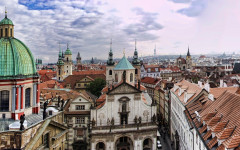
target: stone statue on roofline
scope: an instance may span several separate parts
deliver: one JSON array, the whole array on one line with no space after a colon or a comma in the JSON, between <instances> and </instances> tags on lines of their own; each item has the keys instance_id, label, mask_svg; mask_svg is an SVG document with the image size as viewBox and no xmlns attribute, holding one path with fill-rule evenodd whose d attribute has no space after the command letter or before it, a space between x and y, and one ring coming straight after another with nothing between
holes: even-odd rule
<instances>
[{"instance_id":1,"label":"stone statue on roofline","mask_svg":"<svg viewBox=\"0 0 240 150\"><path fill-rule=\"evenodd\" d=\"M48 103L48 101L45 101L44 103L43 116L43 121L45 119L47 115L46 112L47 107Z\"/></svg>"},{"instance_id":2,"label":"stone statue on roofline","mask_svg":"<svg viewBox=\"0 0 240 150\"><path fill-rule=\"evenodd\" d=\"M58 107L60 107L60 104L61 96L58 96Z\"/></svg>"},{"instance_id":3,"label":"stone statue on roofline","mask_svg":"<svg viewBox=\"0 0 240 150\"><path fill-rule=\"evenodd\" d=\"M64 102L63 98L61 101L62 103L61 102L62 106L61 104L61 110L63 110Z\"/></svg>"},{"instance_id":4,"label":"stone statue on roofline","mask_svg":"<svg viewBox=\"0 0 240 150\"><path fill-rule=\"evenodd\" d=\"M123 82L126 82L126 70L124 70L123 73Z\"/></svg>"},{"instance_id":5,"label":"stone statue on roofline","mask_svg":"<svg viewBox=\"0 0 240 150\"><path fill-rule=\"evenodd\" d=\"M24 130L24 125L23 124L25 120L25 114L24 114L20 116L20 129L21 131Z\"/></svg>"}]
</instances>

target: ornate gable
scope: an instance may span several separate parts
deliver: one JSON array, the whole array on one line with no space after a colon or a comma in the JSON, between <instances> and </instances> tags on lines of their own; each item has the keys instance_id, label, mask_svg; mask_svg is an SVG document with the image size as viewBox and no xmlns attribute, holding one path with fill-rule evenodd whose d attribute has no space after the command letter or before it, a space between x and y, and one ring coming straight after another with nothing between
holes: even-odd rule
<instances>
[{"instance_id":1,"label":"ornate gable","mask_svg":"<svg viewBox=\"0 0 240 150\"><path fill-rule=\"evenodd\" d=\"M123 82L123 83L114 88L110 91L109 90L108 95L121 94L128 94L137 93L141 93L141 91L135 87L127 83Z\"/></svg>"}]
</instances>

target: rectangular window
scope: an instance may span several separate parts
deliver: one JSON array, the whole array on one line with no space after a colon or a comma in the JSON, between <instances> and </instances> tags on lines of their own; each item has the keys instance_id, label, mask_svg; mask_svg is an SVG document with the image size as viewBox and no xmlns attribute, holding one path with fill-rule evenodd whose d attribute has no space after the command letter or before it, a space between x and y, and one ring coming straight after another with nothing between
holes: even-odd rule
<instances>
[{"instance_id":1,"label":"rectangular window","mask_svg":"<svg viewBox=\"0 0 240 150\"><path fill-rule=\"evenodd\" d=\"M84 124L85 122L85 118L83 117L76 117L76 122L75 120L76 124Z\"/></svg>"},{"instance_id":2,"label":"rectangular window","mask_svg":"<svg viewBox=\"0 0 240 150\"><path fill-rule=\"evenodd\" d=\"M83 136L84 134L84 130L82 129L77 129L77 136Z\"/></svg>"},{"instance_id":3,"label":"rectangular window","mask_svg":"<svg viewBox=\"0 0 240 150\"><path fill-rule=\"evenodd\" d=\"M43 142L44 148L49 148L49 133L46 133L43 138Z\"/></svg>"},{"instance_id":4,"label":"rectangular window","mask_svg":"<svg viewBox=\"0 0 240 150\"><path fill-rule=\"evenodd\" d=\"M85 105L76 105L76 110L85 110Z\"/></svg>"}]
</instances>

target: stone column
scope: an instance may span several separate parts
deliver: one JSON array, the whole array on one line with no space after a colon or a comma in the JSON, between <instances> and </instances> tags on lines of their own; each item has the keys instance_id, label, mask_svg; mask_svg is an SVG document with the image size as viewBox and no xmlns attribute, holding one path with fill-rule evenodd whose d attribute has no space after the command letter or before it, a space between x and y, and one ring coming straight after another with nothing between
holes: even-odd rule
<instances>
[{"instance_id":1,"label":"stone column","mask_svg":"<svg viewBox=\"0 0 240 150\"><path fill-rule=\"evenodd\" d=\"M20 106L22 110L23 108L23 98L24 100L23 93L23 86L21 86L21 106Z\"/></svg>"},{"instance_id":2,"label":"stone column","mask_svg":"<svg viewBox=\"0 0 240 150\"><path fill-rule=\"evenodd\" d=\"M19 87L16 87L16 98L15 105L16 103L15 108L15 110L18 110L19 104L18 100L19 102L19 96L18 98L19 92Z\"/></svg>"}]
</instances>

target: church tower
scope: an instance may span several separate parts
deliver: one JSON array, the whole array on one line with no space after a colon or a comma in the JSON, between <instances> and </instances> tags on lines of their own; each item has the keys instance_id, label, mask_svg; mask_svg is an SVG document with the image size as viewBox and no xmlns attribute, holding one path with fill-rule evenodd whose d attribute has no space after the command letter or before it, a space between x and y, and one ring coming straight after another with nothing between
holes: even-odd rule
<instances>
[{"instance_id":1,"label":"church tower","mask_svg":"<svg viewBox=\"0 0 240 150\"><path fill-rule=\"evenodd\" d=\"M189 51L189 47L188 46L188 50L186 58L186 66L187 64L186 68L188 69L192 69L192 61L191 56Z\"/></svg>"},{"instance_id":2,"label":"church tower","mask_svg":"<svg viewBox=\"0 0 240 150\"><path fill-rule=\"evenodd\" d=\"M65 74L66 76L71 75L72 75L72 53L70 49L69 50L69 46L67 43L67 49L64 54L64 68Z\"/></svg>"},{"instance_id":3,"label":"church tower","mask_svg":"<svg viewBox=\"0 0 240 150\"><path fill-rule=\"evenodd\" d=\"M135 69L135 80L140 80L140 75L141 73L140 74L141 68L140 70L141 66L140 61L138 58L138 54L136 46L136 39L135 41L135 49L133 59L132 64Z\"/></svg>"},{"instance_id":4,"label":"church tower","mask_svg":"<svg viewBox=\"0 0 240 150\"><path fill-rule=\"evenodd\" d=\"M76 58L77 62L77 65L81 65L81 57L79 51L78 54Z\"/></svg>"},{"instance_id":5,"label":"church tower","mask_svg":"<svg viewBox=\"0 0 240 150\"><path fill-rule=\"evenodd\" d=\"M110 45L110 49L108 58L107 62L106 71L106 78L107 84L112 84L114 79L114 64L115 64L113 60L112 44L112 41L111 39Z\"/></svg>"},{"instance_id":6,"label":"church tower","mask_svg":"<svg viewBox=\"0 0 240 150\"><path fill-rule=\"evenodd\" d=\"M59 55L57 65L57 80L59 81L63 81L64 77L65 73L64 75L64 63L62 59L62 53L60 49L59 51Z\"/></svg>"}]
</instances>

